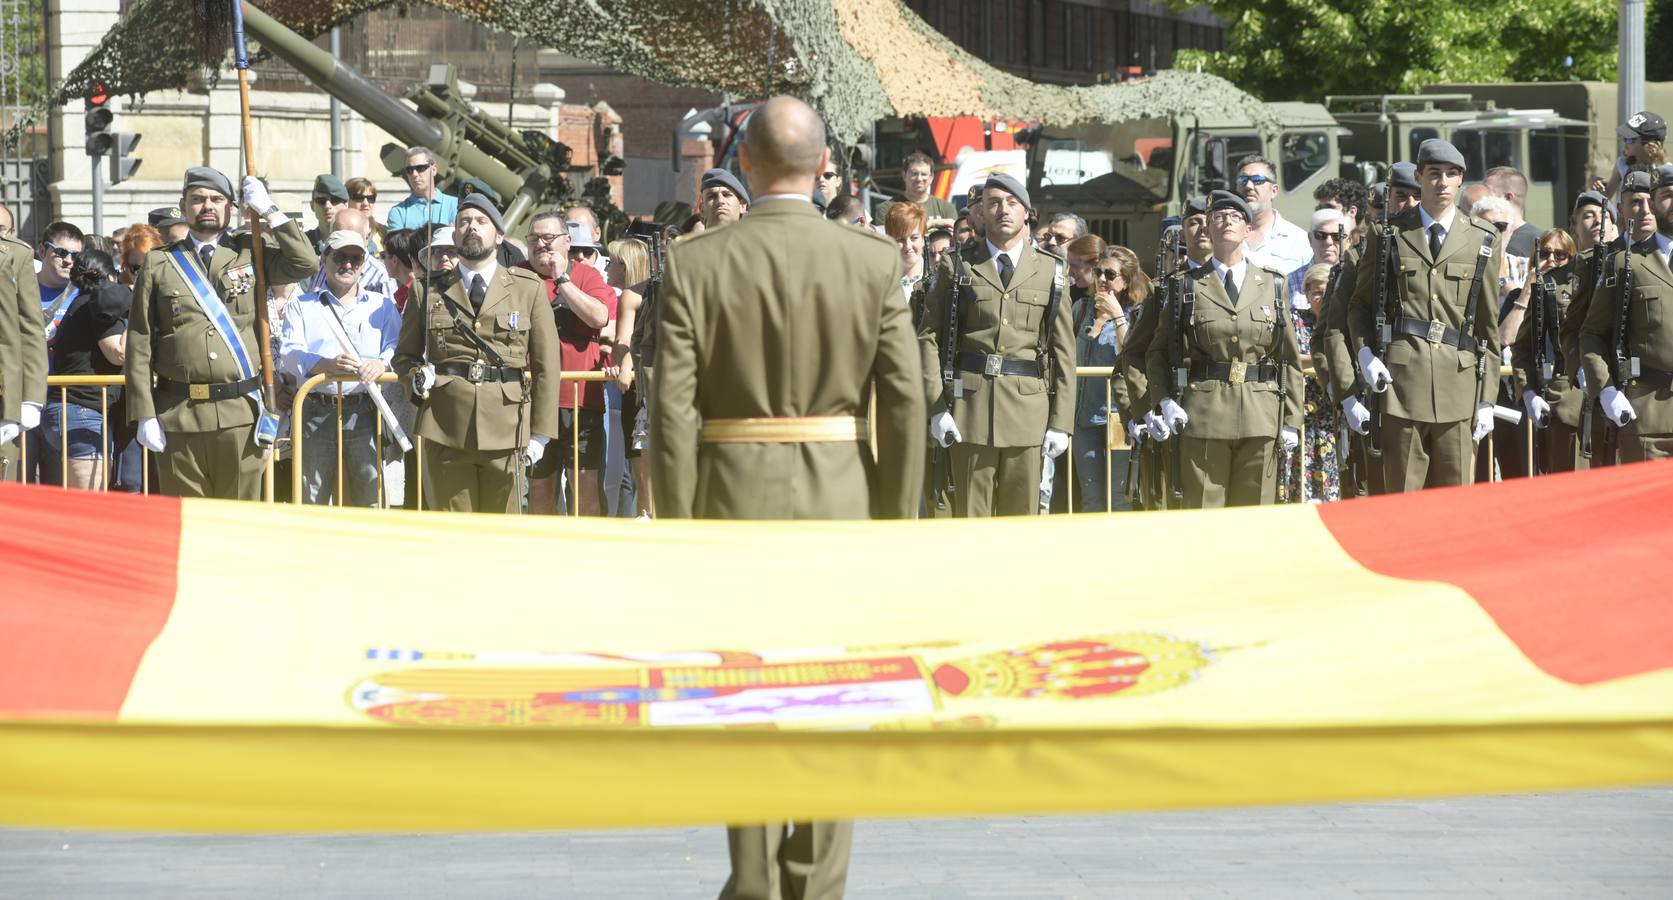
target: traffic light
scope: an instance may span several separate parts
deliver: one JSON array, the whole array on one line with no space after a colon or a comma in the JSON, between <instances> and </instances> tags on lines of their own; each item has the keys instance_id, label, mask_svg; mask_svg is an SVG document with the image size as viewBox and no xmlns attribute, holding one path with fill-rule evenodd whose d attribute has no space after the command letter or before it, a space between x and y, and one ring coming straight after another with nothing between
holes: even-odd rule
<instances>
[{"instance_id":1,"label":"traffic light","mask_svg":"<svg viewBox=\"0 0 1673 900\"><path fill-rule=\"evenodd\" d=\"M111 151L115 141L110 129L115 114L107 107L109 96L102 84L97 84L90 88L86 100L87 110L85 114L85 152L92 157L100 157Z\"/></svg>"},{"instance_id":2,"label":"traffic light","mask_svg":"<svg viewBox=\"0 0 1673 900\"><path fill-rule=\"evenodd\" d=\"M111 132L112 142L110 165L110 183L115 186L132 177L140 165L141 160L132 157L133 150L139 142L141 136L133 133Z\"/></svg>"}]
</instances>

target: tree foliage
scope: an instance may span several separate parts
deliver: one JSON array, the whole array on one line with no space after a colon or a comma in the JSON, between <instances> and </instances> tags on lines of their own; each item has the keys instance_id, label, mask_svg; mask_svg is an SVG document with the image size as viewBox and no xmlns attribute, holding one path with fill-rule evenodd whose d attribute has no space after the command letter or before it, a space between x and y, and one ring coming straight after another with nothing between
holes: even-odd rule
<instances>
[{"instance_id":1,"label":"tree foliage","mask_svg":"<svg viewBox=\"0 0 1673 900\"><path fill-rule=\"evenodd\" d=\"M1615 80L1617 60L1616 0L1256 0L1208 0L1207 7L1227 25L1224 51L1183 50L1176 55L1175 67L1201 67L1266 100L1318 100L1329 94L1411 93L1429 84L1518 81ZM1175 9L1199 6L1189 0L1166 0Z\"/></svg>"}]
</instances>

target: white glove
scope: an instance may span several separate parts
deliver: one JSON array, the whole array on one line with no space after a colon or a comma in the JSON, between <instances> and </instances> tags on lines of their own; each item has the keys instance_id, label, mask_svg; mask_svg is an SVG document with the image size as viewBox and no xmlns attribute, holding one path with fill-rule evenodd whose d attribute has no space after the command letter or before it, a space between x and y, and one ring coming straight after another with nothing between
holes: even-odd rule
<instances>
[{"instance_id":1,"label":"white glove","mask_svg":"<svg viewBox=\"0 0 1673 900\"><path fill-rule=\"evenodd\" d=\"M1168 440L1172 434L1166 423L1152 412L1146 412L1144 419L1147 430L1153 440L1160 442Z\"/></svg>"},{"instance_id":2,"label":"white glove","mask_svg":"<svg viewBox=\"0 0 1673 900\"><path fill-rule=\"evenodd\" d=\"M1180 432L1189 424L1189 418L1186 412L1171 398L1164 398L1160 405L1161 414L1160 418L1170 431L1175 433Z\"/></svg>"},{"instance_id":3,"label":"white glove","mask_svg":"<svg viewBox=\"0 0 1673 900\"><path fill-rule=\"evenodd\" d=\"M1577 370L1576 375L1576 385L1580 391L1584 392L1587 386L1587 382L1585 370L1582 368Z\"/></svg>"},{"instance_id":4,"label":"white glove","mask_svg":"<svg viewBox=\"0 0 1673 900\"><path fill-rule=\"evenodd\" d=\"M1550 424L1551 408L1547 401L1531 390L1525 390L1523 395L1524 405L1529 417L1537 428L1545 428Z\"/></svg>"},{"instance_id":5,"label":"white glove","mask_svg":"<svg viewBox=\"0 0 1673 900\"><path fill-rule=\"evenodd\" d=\"M278 204L273 201L266 187L255 176L245 175L242 182L242 199L244 204L265 218L271 215L279 210Z\"/></svg>"},{"instance_id":6,"label":"white glove","mask_svg":"<svg viewBox=\"0 0 1673 900\"><path fill-rule=\"evenodd\" d=\"M544 435L533 434L525 450L525 455L528 465L532 466L538 464L543 457L550 438Z\"/></svg>"},{"instance_id":7,"label":"white glove","mask_svg":"<svg viewBox=\"0 0 1673 900\"><path fill-rule=\"evenodd\" d=\"M1363 376L1373 392L1380 393L1386 391L1392 382L1391 374L1382 361L1375 356L1369 347L1361 347L1358 353L1358 358Z\"/></svg>"},{"instance_id":8,"label":"white glove","mask_svg":"<svg viewBox=\"0 0 1673 900\"><path fill-rule=\"evenodd\" d=\"M1045 435L1042 447L1043 451L1047 457L1054 459L1066 452L1070 443L1070 438L1068 434L1060 430L1048 428Z\"/></svg>"},{"instance_id":9,"label":"white glove","mask_svg":"<svg viewBox=\"0 0 1673 900\"><path fill-rule=\"evenodd\" d=\"M138 425L137 440L143 447L152 452L159 453L164 452L166 444L165 434L159 420L153 417L141 420Z\"/></svg>"},{"instance_id":10,"label":"white glove","mask_svg":"<svg viewBox=\"0 0 1673 900\"><path fill-rule=\"evenodd\" d=\"M961 441L962 437L950 413L944 411L937 414L930 420L930 432L933 440L943 448L949 447L954 443Z\"/></svg>"},{"instance_id":11,"label":"white glove","mask_svg":"<svg viewBox=\"0 0 1673 900\"><path fill-rule=\"evenodd\" d=\"M1608 419L1618 426L1623 426L1637 418L1636 413L1628 399L1613 386L1603 388L1599 396L1600 405Z\"/></svg>"},{"instance_id":12,"label":"white glove","mask_svg":"<svg viewBox=\"0 0 1673 900\"><path fill-rule=\"evenodd\" d=\"M1350 395L1342 401L1341 405L1348 427L1354 432L1363 436L1369 433L1370 412L1356 397Z\"/></svg>"},{"instance_id":13,"label":"white glove","mask_svg":"<svg viewBox=\"0 0 1673 900\"><path fill-rule=\"evenodd\" d=\"M1127 433L1129 445L1134 447L1138 446L1148 431L1146 424L1140 420L1129 421L1127 428Z\"/></svg>"},{"instance_id":14,"label":"white glove","mask_svg":"<svg viewBox=\"0 0 1673 900\"><path fill-rule=\"evenodd\" d=\"M1494 423L1494 413L1493 404L1487 403L1478 404L1472 434L1472 438L1475 442L1479 442L1492 431Z\"/></svg>"},{"instance_id":15,"label":"white glove","mask_svg":"<svg viewBox=\"0 0 1673 900\"><path fill-rule=\"evenodd\" d=\"M412 374L415 390L419 394L427 394L436 382L436 373L434 365L427 365L414 370Z\"/></svg>"},{"instance_id":16,"label":"white glove","mask_svg":"<svg viewBox=\"0 0 1673 900\"><path fill-rule=\"evenodd\" d=\"M29 431L39 426L41 419L41 404L26 401L21 404L20 417L20 424L23 431Z\"/></svg>"},{"instance_id":17,"label":"white glove","mask_svg":"<svg viewBox=\"0 0 1673 900\"><path fill-rule=\"evenodd\" d=\"M22 433L22 428L18 422L9 420L0 420L0 444L7 444L17 439Z\"/></svg>"},{"instance_id":18,"label":"white glove","mask_svg":"<svg viewBox=\"0 0 1673 900\"><path fill-rule=\"evenodd\" d=\"M1283 427L1281 430L1281 438L1286 449L1292 451L1298 448L1300 436L1298 430L1290 427Z\"/></svg>"}]
</instances>

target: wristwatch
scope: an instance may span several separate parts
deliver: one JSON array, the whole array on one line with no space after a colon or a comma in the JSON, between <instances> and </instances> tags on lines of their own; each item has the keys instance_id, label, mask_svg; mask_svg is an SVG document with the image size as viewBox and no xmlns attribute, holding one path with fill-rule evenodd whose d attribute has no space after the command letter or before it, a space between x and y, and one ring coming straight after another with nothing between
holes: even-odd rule
<instances>
[{"instance_id":1,"label":"wristwatch","mask_svg":"<svg viewBox=\"0 0 1673 900\"><path fill-rule=\"evenodd\" d=\"M554 280L557 285L562 285L570 283L572 281L566 273L561 274Z\"/></svg>"}]
</instances>

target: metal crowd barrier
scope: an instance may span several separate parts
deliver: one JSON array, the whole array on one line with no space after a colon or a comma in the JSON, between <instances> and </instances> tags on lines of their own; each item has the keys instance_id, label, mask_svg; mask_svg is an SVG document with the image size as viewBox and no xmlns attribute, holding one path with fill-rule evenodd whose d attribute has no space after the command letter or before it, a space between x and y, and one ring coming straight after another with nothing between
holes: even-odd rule
<instances>
[{"instance_id":1,"label":"metal crowd barrier","mask_svg":"<svg viewBox=\"0 0 1673 900\"><path fill-rule=\"evenodd\" d=\"M101 432L105 455L96 473L94 490L108 491L120 449L111 440L110 388L124 386L122 375L57 375L48 377L48 393L56 389L61 406L69 406L68 389L72 387L99 387L101 391ZM1103 380L1107 418L1103 450L1105 509L1112 508L1115 497L1120 496L1113 481L1115 451L1128 450L1125 427L1113 404L1115 367L1076 367L1075 378ZM292 407L291 437L279 440L282 447L288 439L292 462L291 493L293 503L303 502L301 461L304 442L298 425L306 398L320 384L357 381L353 376L314 375L298 387ZM583 384L608 380L602 371L566 371L558 373L559 382L568 383L574 408L580 409ZM1070 450L1058 459L1057 464L1066 465L1067 515L1078 513L1078 483L1072 434ZM342 432L342 403L336 403L338 435L337 481L330 505L341 505L345 493ZM69 466L68 416L59 414L61 486L68 486ZM415 492L416 507L423 510L423 439L414 434L417 480L405 489ZM1307 430L1304 416L1297 453L1298 484L1304 497L1308 473ZM571 471L580 472L580 416L574 416L569 447ZM264 501L274 501L274 464L279 455L277 446L264 462ZM1524 416L1523 430L1529 475L1536 473L1534 427ZM150 452L141 447L141 493L151 494ZM388 507L382 464L379 468L379 508ZM26 473L28 462L28 442L20 437L20 465ZM1481 453L1493 454L1493 435L1491 431L1483 441ZM381 448L384 428L381 417L376 417L376 440ZM386 373L377 380L382 385L398 380L394 373ZM579 516L579 502L568 503L570 516ZM1499 377L1510 377L1513 369L1502 365ZM1306 378L1316 376L1310 365L1302 370ZM1491 480L1501 480L1495 466ZM1347 448L1338 448L1339 462ZM871 442L875 453L875 433Z\"/></svg>"}]
</instances>

